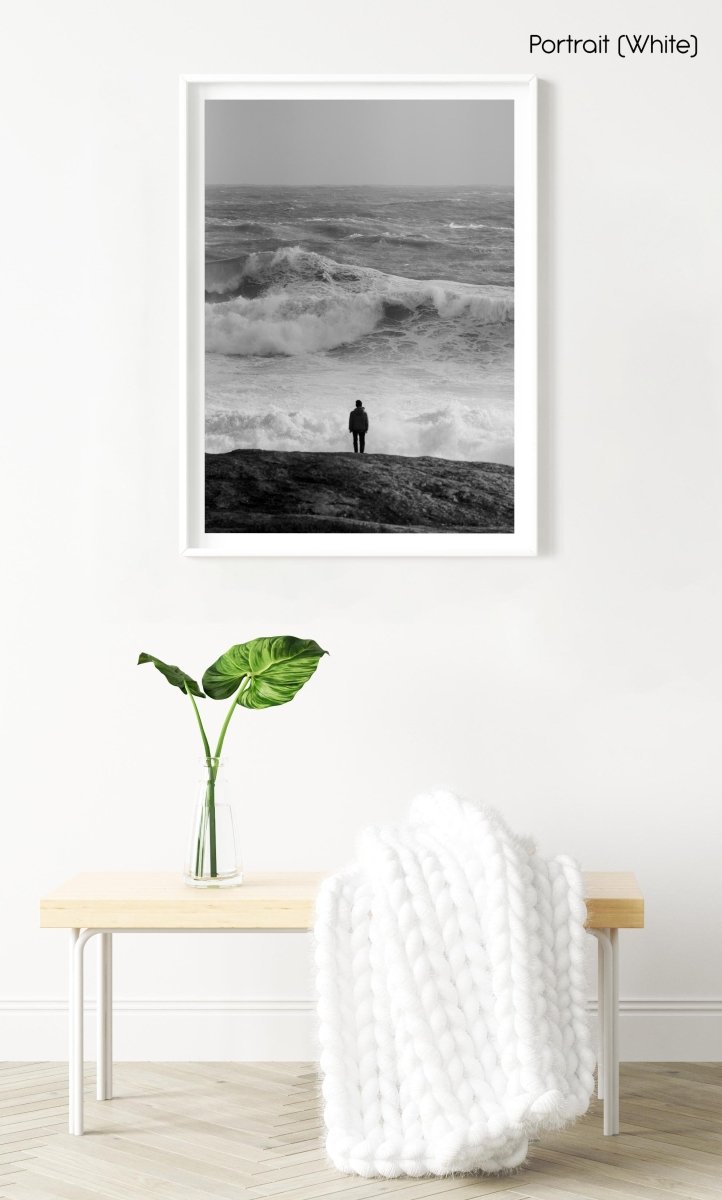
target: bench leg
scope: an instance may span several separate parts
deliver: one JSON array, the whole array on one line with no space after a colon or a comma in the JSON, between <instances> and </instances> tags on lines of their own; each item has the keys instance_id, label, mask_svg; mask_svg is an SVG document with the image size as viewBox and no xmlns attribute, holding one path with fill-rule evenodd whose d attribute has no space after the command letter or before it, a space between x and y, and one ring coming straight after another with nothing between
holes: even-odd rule
<instances>
[{"instance_id":1,"label":"bench leg","mask_svg":"<svg viewBox=\"0 0 722 1200\"><path fill-rule=\"evenodd\" d=\"M597 1098L604 1100L604 1048L605 1044L604 1025L604 1016L605 1012L604 1001L604 966L605 960L603 947L601 941L597 938Z\"/></svg>"},{"instance_id":2,"label":"bench leg","mask_svg":"<svg viewBox=\"0 0 722 1200\"><path fill-rule=\"evenodd\" d=\"M96 1068L96 1091L97 1099L102 1101L112 1099L112 933L103 931L99 936L98 953L97 1006L96 1021L97 1045Z\"/></svg>"},{"instance_id":3,"label":"bench leg","mask_svg":"<svg viewBox=\"0 0 722 1200\"><path fill-rule=\"evenodd\" d=\"M76 928L70 929L68 972L69 991L68 1012L68 1058L69 1134L75 1134L75 1101L77 1081L75 1064L76 1060L75 1046L76 1032L76 989L75 966L75 951L80 931ZM81 1025L82 1029L82 994L81 996ZM81 1067L81 1091L82 1089L82 1065Z\"/></svg>"},{"instance_id":4,"label":"bench leg","mask_svg":"<svg viewBox=\"0 0 722 1200\"><path fill-rule=\"evenodd\" d=\"M598 961L600 970L598 982L598 991L600 1006L600 1023L601 1043L598 1070L598 1093L604 1100L604 1135L611 1136L619 1134L619 1050L618 1015L618 929L613 929L592 930L598 941L599 953Z\"/></svg>"},{"instance_id":5,"label":"bench leg","mask_svg":"<svg viewBox=\"0 0 722 1200\"><path fill-rule=\"evenodd\" d=\"M84 1131L84 951L86 943L97 931L90 929L70 929L69 979L69 1133L75 1135L81 1135Z\"/></svg>"},{"instance_id":6,"label":"bench leg","mask_svg":"<svg viewBox=\"0 0 722 1200\"><path fill-rule=\"evenodd\" d=\"M71 929L70 936L69 1055L69 1132L74 1135L83 1133L84 1047L84 948L87 937L87 930Z\"/></svg>"},{"instance_id":7,"label":"bench leg","mask_svg":"<svg viewBox=\"0 0 722 1200\"><path fill-rule=\"evenodd\" d=\"M619 931L616 927L609 930L612 950L612 991L610 1016L612 1029L611 1033L613 1046L612 1061L614 1076L614 1092L611 1119L612 1127L610 1131L613 1135L618 1135L620 1131L620 1090L619 1051Z\"/></svg>"}]
</instances>

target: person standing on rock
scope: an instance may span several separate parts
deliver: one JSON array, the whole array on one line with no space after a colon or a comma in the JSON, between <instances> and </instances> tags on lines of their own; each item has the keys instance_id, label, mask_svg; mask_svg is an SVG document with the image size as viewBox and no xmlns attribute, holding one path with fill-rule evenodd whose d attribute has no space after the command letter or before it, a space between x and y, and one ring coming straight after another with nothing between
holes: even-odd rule
<instances>
[{"instance_id":1,"label":"person standing on rock","mask_svg":"<svg viewBox=\"0 0 722 1200\"><path fill-rule=\"evenodd\" d=\"M353 446L354 452L365 453L365 436L369 426L368 416L361 400L357 400L355 407L351 412L349 416L349 430L353 437Z\"/></svg>"}]
</instances>

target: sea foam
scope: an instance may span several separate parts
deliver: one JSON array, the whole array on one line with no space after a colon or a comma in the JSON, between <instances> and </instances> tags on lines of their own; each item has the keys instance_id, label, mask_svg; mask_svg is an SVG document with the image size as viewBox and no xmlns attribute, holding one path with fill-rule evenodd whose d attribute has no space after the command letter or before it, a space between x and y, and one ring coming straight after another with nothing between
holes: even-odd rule
<instances>
[{"instance_id":1,"label":"sea foam","mask_svg":"<svg viewBox=\"0 0 722 1200\"><path fill-rule=\"evenodd\" d=\"M369 268L345 265L317 253L295 247L251 254L244 259L208 263L206 271L206 351L211 353L264 356L316 353L355 343L382 329L391 330L396 338L412 333L414 353L424 357L424 338L431 343L457 335L459 353L469 353L469 342L478 337L480 326L499 324L513 320L513 290L494 285L475 285L442 280L416 280ZM440 330L439 322L456 323Z\"/></svg>"},{"instance_id":2,"label":"sea foam","mask_svg":"<svg viewBox=\"0 0 722 1200\"><path fill-rule=\"evenodd\" d=\"M427 455L459 460L513 463L513 419L509 410L492 404L473 407L452 401L414 413L404 412L386 407L374 411L368 446L373 453L401 453L417 456ZM221 453L234 448L252 448L285 451L341 451L350 449L350 438L346 431L347 413L343 411L283 408L271 404L267 409L216 409L206 412L206 449L213 453Z\"/></svg>"}]
</instances>

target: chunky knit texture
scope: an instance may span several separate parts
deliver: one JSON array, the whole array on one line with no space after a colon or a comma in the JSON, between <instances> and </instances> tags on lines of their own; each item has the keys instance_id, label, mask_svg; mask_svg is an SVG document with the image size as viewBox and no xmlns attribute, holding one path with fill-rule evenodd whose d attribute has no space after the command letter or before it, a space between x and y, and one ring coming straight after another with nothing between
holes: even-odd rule
<instances>
[{"instance_id":1,"label":"chunky knit texture","mask_svg":"<svg viewBox=\"0 0 722 1200\"><path fill-rule=\"evenodd\" d=\"M532 842L514 836L495 812L443 792L415 799L406 826L371 829L362 836L357 863L323 883L317 906L316 954L323 1090L328 1153L337 1170L364 1176L435 1175L474 1170L500 1172L518 1166L526 1157L529 1138L567 1123L586 1111L593 1086L594 1060L585 1010L585 906L580 871L568 857L541 858Z\"/></svg>"}]
</instances>

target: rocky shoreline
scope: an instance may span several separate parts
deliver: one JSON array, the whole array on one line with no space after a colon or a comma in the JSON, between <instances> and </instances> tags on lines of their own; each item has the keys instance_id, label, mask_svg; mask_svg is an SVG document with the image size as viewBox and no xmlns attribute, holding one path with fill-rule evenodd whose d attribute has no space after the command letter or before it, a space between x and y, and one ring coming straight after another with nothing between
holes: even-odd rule
<instances>
[{"instance_id":1,"label":"rocky shoreline","mask_svg":"<svg viewBox=\"0 0 722 1200\"><path fill-rule=\"evenodd\" d=\"M454 461L441 458L367 454L287 452L259 450L234 450L224 454L206 454L206 532L250 532L441 533L445 532L514 533L514 468L496 463Z\"/></svg>"}]
</instances>

